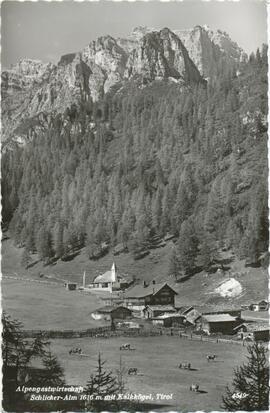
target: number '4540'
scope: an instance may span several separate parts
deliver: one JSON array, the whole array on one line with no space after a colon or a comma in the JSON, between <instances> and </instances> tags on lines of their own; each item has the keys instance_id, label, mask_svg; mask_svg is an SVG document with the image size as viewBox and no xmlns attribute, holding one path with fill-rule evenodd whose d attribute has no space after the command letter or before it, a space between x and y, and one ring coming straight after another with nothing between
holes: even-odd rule
<instances>
[{"instance_id":1,"label":"number '4540'","mask_svg":"<svg viewBox=\"0 0 270 413\"><path fill-rule=\"evenodd\" d=\"M238 393L234 393L232 396L233 399L243 399L247 397L249 395L246 393L236 392Z\"/></svg>"}]
</instances>

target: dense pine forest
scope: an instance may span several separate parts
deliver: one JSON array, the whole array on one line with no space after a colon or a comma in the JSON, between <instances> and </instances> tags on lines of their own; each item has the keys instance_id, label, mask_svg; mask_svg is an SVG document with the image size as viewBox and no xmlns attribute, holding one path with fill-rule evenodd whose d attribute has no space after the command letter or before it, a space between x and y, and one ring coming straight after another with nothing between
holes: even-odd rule
<instances>
[{"instance_id":1,"label":"dense pine forest","mask_svg":"<svg viewBox=\"0 0 270 413\"><path fill-rule=\"evenodd\" d=\"M35 136L28 144L8 150L2 155L2 220L17 245L25 249L25 254L36 252L45 263L66 257L78 248L86 247L89 259L96 259L119 244L136 257L147 249L150 243L169 234L175 236L175 247L172 254L169 272L173 274L188 274L198 267L207 268L216 257L220 249L230 249L240 258L256 264L268 247L267 134L267 48L265 46L240 64L222 64L212 78L196 84L184 85L167 80L158 80L142 83L134 79L115 86L96 103L89 99L72 105L62 114L40 114L24 127L37 126L41 117L47 128L35 128Z\"/></svg>"}]
</instances>

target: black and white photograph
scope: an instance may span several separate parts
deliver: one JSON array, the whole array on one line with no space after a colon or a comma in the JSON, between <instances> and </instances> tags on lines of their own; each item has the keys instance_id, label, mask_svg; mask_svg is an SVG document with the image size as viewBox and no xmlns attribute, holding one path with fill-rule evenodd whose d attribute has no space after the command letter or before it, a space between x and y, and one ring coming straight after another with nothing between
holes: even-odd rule
<instances>
[{"instance_id":1,"label":"black and white photograph","mask_svg":"<svg viewBox=\"0 0 270 413\"><path fill-rule=\"evenodd\" d=\"M7 0L1 2L1 172L2 236L1 245L2 383L2 412L198 412L269 411L269 283L268 136L268 61L267 2L262 0L218 1L17 1Z\"/></svg>"}]
</instances>

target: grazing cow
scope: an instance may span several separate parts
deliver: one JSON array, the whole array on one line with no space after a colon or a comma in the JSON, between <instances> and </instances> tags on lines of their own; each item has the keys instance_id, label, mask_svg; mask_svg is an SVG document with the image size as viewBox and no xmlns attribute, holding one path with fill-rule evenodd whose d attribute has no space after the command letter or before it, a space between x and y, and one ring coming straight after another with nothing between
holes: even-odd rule
<instances>
[{"instance_id":1,"label":"grazing cow","mask_svg":"<svg viewBox=\"0 0 270 413\"><path fill-rule=\"evenodd\" d=\"M199 385L198 384L194 384L192 383L190 387L190 391L197 392L198 392L199 388Z\"/></svg>"},{"instance_id":2,"label":"grazing cow","mask_svg":"<svg viewBox=\"0 0 270 413\"><path fill-rule=\"evenodd\" d=\"M131 374L137 375L138 369L136 368L129 368L128 373L128 375L133 375Z\"/></svg>"},{"instance_id":3,"label":"grazing cow","mask_svg":"<svg viewBox=\"0 0 270 413\"><path fill-rule=\"evenodd\" d=\"M213 362L217 357L217 355L213 354L215 355L207 355L206 357L208 362L212 360Z\"/></svg>"},{"instance_id":4,"label":"grazing cow","mask_svg":"<svg viewBox=\"0 0 270 413\"><path fill-rule=\"evenodd\" d=\"M70 350L69 352L70 356L72 354L82 354L82 349L80 348L74 348Z\"/></svg>"},{"instance_id":5,"label":"grazing cow","mask_svg":"<svg viewBox=\"0 0 270 413\"><path fill-rule=\"evenodd\" d=\"M130 350L131 348L130 349L130 345L131 344L127 343L125 344L124 344L120 346L120 350Z\"/></svg>"},{"instance_id":6,"label":"grazing cow","mask_svg":"<svg viewBox=\"0 0 270 413\"><path fill-rule=\"evenodd\" d=\"M180 369L186 369L190 370L191 366L191 363L185 363L187 362L183 363L180 363L179 366Z\"/></svg>"}]
</instances>

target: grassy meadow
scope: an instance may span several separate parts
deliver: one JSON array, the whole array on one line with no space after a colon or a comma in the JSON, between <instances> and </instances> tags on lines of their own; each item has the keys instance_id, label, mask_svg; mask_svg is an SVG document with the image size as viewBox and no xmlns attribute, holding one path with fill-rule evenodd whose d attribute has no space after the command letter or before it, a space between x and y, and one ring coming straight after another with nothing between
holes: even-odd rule
<instances>
[{"instance_id":1,"label":"grassy meadow","mask_svg":"<svg viewBox=\"0 0 270 413\"><path fill-rule=\"evenodd\" d=\"M69 291L65 289L63 284L54 284L56 285L28 281L5 279L2 280L2 308L8 312L8 314L22 322L25 329L75 329L79 330L99 326L100 322L95 321L91 316L91 312L95 309L104 305L98 296L77 291Z\"/></svg>"},{"instance_id":2,"label":"grassy meadow","mask_svg":"<svg viewBox=\"0 0 270 413\"><path fill-rule=\"evenodd\" d=\"M161 410L196 411L220 410L221 400L226 384L231 383L234 366L241 364L245 360L246 348L235 344L198 342L186 340L175 336L160 336L145 338L141 337L131 338L124 338L118 337L107 339L88 338L64 340L52 340L51 349L57 356L65 370L66 377L68 384L76 384L85 385L87 380L96 368L98 353L101 352L102 358L106 363L107 368L115 373L119 366L120 354L124 368L127 392L147 394L152 393L155 400L156 393L173 394L172 400L166 400L166 406ZM69 350L74 347L80 347L87 356L69 355ZM135 351L120 351L119 346L127 341ZM179 362L191 362L191 371L178 368ZM190 392L189 387L193 383L199 383L201 393ZM126 374L129 367L138 367L138 374L130 376ZM206 354L214 354L218 356L216 362L207 362ZM154 410L159 410L157 405Z\"/></svg>"}]
</instances>

